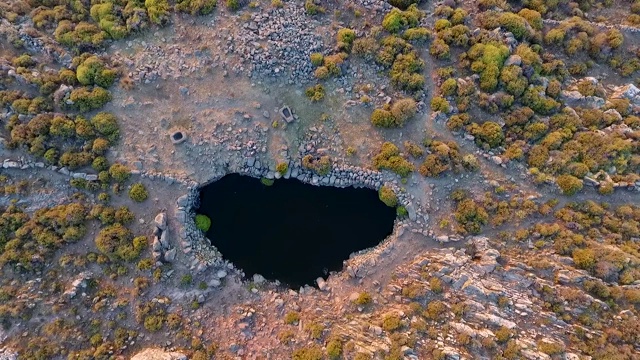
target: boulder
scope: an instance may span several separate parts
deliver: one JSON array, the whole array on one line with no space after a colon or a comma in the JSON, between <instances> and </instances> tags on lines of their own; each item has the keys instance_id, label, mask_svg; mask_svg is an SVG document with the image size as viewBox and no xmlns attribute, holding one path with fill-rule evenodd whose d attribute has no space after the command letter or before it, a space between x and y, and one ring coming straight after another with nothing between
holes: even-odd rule
<instances>
[{"instance_id":1,"label":"boulder","mask_svg":"<svg viewBox=\"0 0 640 360\"><path fill-rule=\"evenodd\" d=\"M522 62L522 58L518 55L512 55L505 61L504 66L509 66L511 65L520 66Z\"/></svg>"},{"instance_id":2,"label":"boulder","mask_svg":"<svg viewBox=\"0 0 640 360\"><path fill-rule=\"evenodd\" d=\"M614 99L618 98L619 99L624 98L628 99L635 105L640 105L640 90L633 84L626 85L615 88L611 98Z\"/></svg>"},{"instance_id":3,"label":"boulder","mask_svg":"<svg viewBox=\"0 0 640 360\"><path fill-rule=\"evenodd\" d=\"M173 262L175 259L177 252L176 248L172 248L172 249L166 251L164 255L164 260L168 262Z\"/></svg>"},{"instance_id":4,"label":"boulder","mask_svg":"<svg viewBox=\"0 0 640 360\"><path fill-rule=\"evenodd\" d=\"M580 92L576 91L571 91L563 90L561 94L561 100L565 102L565 105L572 107L591 108L600 108L605 104L605 100L599 97L593 96L583 96Z\"/></svg>"},{"instance_id":5,"label":"boulder","mask_svg":"<svg viewBox=\"0 0 640 360\"><path fill-rule=\"evenodd\" d=\"M167 249L170 247L168 236L168 231L166 230L162 232L160 237L159 240L162 247L162 248Z\"/></svg>"},{"instance_id":6,"label":"boulder","mask_svg":"<svg viewBox=\"0 0 640 360\"><path fill-rule=\"evenodd\" d=\"M166 215L164 212L160 212L162 213L157 214L154 220L156 227L163 231L166 230L167 224Z\"/></svg>"},{"instance_id":7,"label":"boulder","mask_svg":"<svg viewBox=\"0 0 640 360\"><path fill-rule=\"evenodd\" d=\"M187 360L187 355L177 352L166 352L160 349L147 348L133 356L130 360Z\"/></svg>"}]
</instances>

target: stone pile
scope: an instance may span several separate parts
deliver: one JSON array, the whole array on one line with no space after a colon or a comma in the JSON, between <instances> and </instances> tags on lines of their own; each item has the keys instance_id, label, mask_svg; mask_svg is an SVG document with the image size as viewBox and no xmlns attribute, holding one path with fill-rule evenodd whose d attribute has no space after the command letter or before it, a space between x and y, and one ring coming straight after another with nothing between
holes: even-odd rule
<instances>
[{"instance_id":1,"label":"stone pile","mask_svg":"<svg viewBox=\"0 0 640 360\"><path fill-rule=\"evenodd\" d=\"M175 260L177 252L176 248L171 246L168 235L169 231L167 224L167 218L166 213L162 212L154 218L154 239L152 245L152 253L154 261L159 261L163 260L167 262L172 262Z\"/></svg>"},{"instance_id":2,"label":"stone pile","mask_svg":"<svg viewBox=\"0 0 640 360\"><path fill-rule=\"evenodd\" d=\"M250 77L260 76L265 77L284 78L291 84L304 84L313 80L313 67L309 60L309 55L314 52L322 52L323 45L321 37L317 33L315 21L306 14L303 3L291 3L287 2L284 7L253 14L250 20L239 31L235 37L230 37L226 44L248 64L248 69L236 69L240 70L246 70Z\"/></svg>"}]
</instances>

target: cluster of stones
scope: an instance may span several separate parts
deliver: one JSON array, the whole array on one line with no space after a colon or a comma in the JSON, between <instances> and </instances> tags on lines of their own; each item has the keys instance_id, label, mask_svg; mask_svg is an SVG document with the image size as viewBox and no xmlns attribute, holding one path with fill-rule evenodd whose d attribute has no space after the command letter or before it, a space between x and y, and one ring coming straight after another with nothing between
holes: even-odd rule
<instances>
[{"instance_id":1,"label":"cluster of stones","mask_svg":"<svg viewBox=\"0 0 640 360\"><path fill-rule=\"evenodd\" d=\"M301 3L286 3L284 7L271 9L266 12L257 13L252 15L251 20L244 25L235 37L230 36L226 45L230 48L244 60L250 64L246 69L239 64L234 70L244 71L251 77L258 76L265 77L286 78L290 84L307 83L313 79L313 68L308 56L313 52L321 52L323 46L322 41ZM261 44L267 42L267 47Z\"/></svg>"},{"instance_id":2,"label":"cluster of stones","mask_svg":"<svg viewBox=\"0 0 640 360\"><path fill-rule=\"evenodd\" d=\"M167 262L172 262L175 260L177 252L176 248L171 246L168 235L169 231L167 224L167 218L165 213L161 212L154 218L154 239L152 245L152 251L153 259L157 262L163 260Z\"/></svg>"}]
</instances>

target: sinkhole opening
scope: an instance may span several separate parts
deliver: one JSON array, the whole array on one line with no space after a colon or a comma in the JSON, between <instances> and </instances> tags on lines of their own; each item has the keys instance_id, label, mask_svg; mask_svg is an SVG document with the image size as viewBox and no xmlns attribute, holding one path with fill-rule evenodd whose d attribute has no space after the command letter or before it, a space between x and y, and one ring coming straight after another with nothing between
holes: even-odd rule
<instances>
[{"instance_id":1,"label":"sinkhole opening","mask_svg":"<svg viewBox=\"0 0 640 360\"><path fill-rule=\"evenodd\" d=\"M257 178L235 174L230 174L201 188L199 213L211 218L211 225L206 235L225 258L243 271L249 279L255 274L259 274L270 280L277 280L294 290L306 284L315 286L315 280L319 277L327 278L329 272L342 270L343 262L354 252L376 246L392 233L396 211L379 200L377 192L370 189L349 187L345 188L309 185L293 179L280 179L267 186Z\"/></svg>"}]
</instances>

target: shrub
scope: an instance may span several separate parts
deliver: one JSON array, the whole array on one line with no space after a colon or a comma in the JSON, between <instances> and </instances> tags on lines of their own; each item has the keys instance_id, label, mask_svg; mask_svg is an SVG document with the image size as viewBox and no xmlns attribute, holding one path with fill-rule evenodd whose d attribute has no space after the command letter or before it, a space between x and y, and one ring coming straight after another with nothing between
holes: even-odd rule
<instances>
[{"instance_id":1,"label":"shrub","mask_svg":"<svg viewBox=\"0 0 640 360\"><path fill-rule=\"evenodd\" d=\"M403 10L414 4L419 4L421 0L389 0L389 4L390 4L395 7L399 8Z\"/></svg>"},{"instance_id":2,"label":"shrub","mask_svg":"<svg viewBox=\"0 0 640 360\"><path fill-rule=\"evenodd\" d=\"M323 63L324 55L323 57L322 53L312 53L310 56L310 60L313 65L317 67L317 66L321 66Z\"/></svg>"},{"instance_id":3,"label":"shrub","mask_svg":"<svg viewBox=\"0 0 640 360\"><path fill-rule=\"evenodd\" d=\"M96 245L99 251L108 256L118 258L127 261L137 258L142 250L140 247L136 248L132 242L133 238L132 232L118 223L106 227L101 230L95 240Z\"/></svg>"},{"instance_id":4,"label":"shrub","mask_svg":"<svg viewBox=\"0 0 640 360\"><path fill-rule=\"evenodd\" d=\"M110 144L109 143L106 139L102 138L98 138L93 141L93 142L91 150L94 154L101 155L105 153L108 149Z\"/></svg>"},{"instance_id":5,"label":"shrub","mask_svg":"<svg viewBox=\"0 0 640 360\"><path fill-rule=\"evenodd\" d=\"M397 205L398 199L396 195L393 190L389 187L383 185L379 190L379 196L380 200L388 206L390 207L394 207Z\"/></svg>"},{"instance_id":6,"label":"shrub","mask_svg":"<svg viewBox=\"0 0 640 360\"><path fill-rule=\"evenodd\" d=\"M120 131L118 127L118 122L117 118L113 114L105 112L100 112L94 116L91 120L91 124L98 133L102 134L110 140L113 141L119 137Z\"/></svg>"},{"instance_id":7,"label":"shrub","mask_svg":"<svg viewBox=\"0 0 640 360\"><path fill-rule=\"evenodd\" d=\"M402 11L394 8L385 16L383 20L382 25L384 29L391 33L396 33L400 31L406 25L406 21L402 15Z\"/></svg>"},{"instance_id":8,"label":"shrub","mask_svg":"<svg viewBox=\"0 0 640 360\"><path fill-rule=\"evenodd\" d=\"M163 325L164 319L162 316L156 315L149 315L144 318L144 327L147 331L151 332L155 332L159 331L162 327Z\"/></svg>"},{"instance_id":9,"label":"shrub","mask_svg":"<svg viewBox=\"0 0 640 360\"><path fill-rule=\"evenodd\" d=\"M193 15L206 15L212 13L215 8L217 4L217 0L178 0L175 9L178 11L191 13L189 14Z\"/></svg>"},{"instance_id":10,"label":"shrub","mask_svg":"<svg viewBox=\"0 0 640 360\"><path fill-rule=\"evenodd\" d=\"M332 339L327 343L326 348L327 355L328 355L330 359L337 359L341 358L342 354L342 342L338 339Z\"/></svg>"},{"instance_id":11,"label":"shrub","mask_svg":"<svg viewBox=\"0 0 640 360\"><path fill-rule=\"evenodd\" d=\"M459 202L456 209L455 216L456 219L464 228L468 233L476 234L480 232L483 225L487 224L488 220L488 215L485 209L481 206L477 204L471 199L467 198Z\"/></svg>"},{"instance_id":12,"label":"shrub","mask_svg":"<svg viewBox=\"0 0 640 360\"><path fill-rule=\"evenodd\" d=\"M391 111L382 109L374 109L371 116L371 122L374 126L387 128L400 126L396 120Z\"/></svg>"},{"instance_id":13,"label":"shrub","mask_svg":"<svg viewBox=\"0 0 640 360\"><path fill-rule=\"evenodd\" d=\"M239 0L225 0L225 4L228 9L232 11L236 11L240 9L240 4Z\"/></svg>"},{"instance_id":14,"label":"shrub","mask_svg":"<svg viewBox=\"0 0 640 360\"><path fill-rule=\"evenodd\" d=\"M591 270L595 266L596 262L595 254L592 249L586 248L588 249L577 249L573 250L572 257L574 262L578 268L582 269Z\"/></svg>"},{"instance_id":15,"label":"shrub","mask_svg":"<svg viewBox=\"0 0 640 360\"><path fill-rule=\"evenodd\" d=\"M480 166L478 159L472 154L468 154L464 156L463 155L462 162L463 166L467 169L471 171L479 170Z\"/></svg>"},{"instance_id":16,"label":"shrub","mask_svg":"<svg viewBox=\"0 0 640 360\"><path fill-rule=\"evenodd\" d=\"M338 30L337 34L338 48L343 49L347 51L351 50L353 43L356 37L354 30L347 28L342 28Z\"/></svg>"},{"instance_id":17,"label":"shrub","mask_svg":"<svg viewBox=\"0 0 640 360\"><path fill-rule=\"evenodd\" d=\"M356 300L354 300L354 303L361 306L370 304L372 302L372 298L370 294L367 292L361 292L358 296Z\"/></svg>"},{"instance_id":18,"label":"shrub","mask_svg":"<svg viewBox=\"0 0 640 360\"><path fill-rule=\"evenodd\" d=\"M116 72L110 69L106 68L105 64L96 56L90 56L79 65L76 70L76 76L79 83L83 85L98 85L104 88L110 87L113 83L116 76Z\"/></svg>"},{"instance_id":19,"label":"shrub","mask_svg":"<svg viewBox=\"0 0 640 360\"><path fill-rule=\"evenodd\" d=\"M424 151L420 146L415 143L411 141L404 141L404 146L407 152L414 158L419 158L423 156L424 155Z\"/></svg>"},{"instance_id":20,"label":"shrub","mask_svg":"<svg viewBox=\"0 0 640 360\"><path fill-rule=\"evenodd\" d=\"M306 14L309 15L315 15L319 13L324 13L325 9L324 8L319 6L314 3L314 0L306 0L304 5Z\"/></svg>"},{"instance_id":21,"label":"shrub","mask_svg":"<svg viewBox=\"0 0 640 360\"><path fill-rule=\"evenodd\" d=\"M508 12L505 12L500 15L499 20L500 26L504 27L507 31L512 32L515 38L520 40L529 35L526 26L526 20L522 17L516 14Z\"/></svg>"},{"instance_id":22,"label":"shrub","mask_svg":"<svg viewBox=\"0 0 640 360\"><path fill-rule=\"evenodd\" d=\"M507 328L503 326L495 332L496 340L500 343L506 343L512 336L513 335L511 331Z\"/></svg>"},{"instance_id":23,"label":"shrub","mask_svg":"<svg viewBox=\"0 0 640 360\"><path fill-rule=\"evenodd\" d=\"M328 174L331 170L332 165L330 157L324 156L317 158L309 154L302 158L302 163L303 167L312 170L318 174L323 176Z\"/></svg>"},{"instance_id":24,"label":"shrub","mask_svg":"<svg viewBox=\"0 0 640 360\"><path fill-rule=\"evenodd\" d=\"M450 79L445 80L440 87L440 91L443 96L450 96L455 94L457 87L457 83L456 79L452 78L448 78Z\"/></svg>"},{"instance_id":25,"label":"shrub","mask_svg":"<svg viewBox=\"0 0 640 360\"><path fill-rule=\"evenodd\" d=\"M283 175L287 172L288 168L288 163L286 162L281 162L277 164L276 169L277 172Z\"/></svg>"},{"instance_id":26,"label":"shrub","mask_svg":"<svg viewBox=\"0 0 640 360\"><path fill-rule=\"evenodd\" d=\"M317 79L322 80L328 78L329 74L329 72L328 68L324 66L320 66L314 71L314 75Z\"/></svg>"},{"instance_id":27,"label":"shrub","mask_svg":"<svg viewBox=\"0 0 640 360\"><path fill-rule=\"evenodd\" d=\"M162 24L168 20L169 11L170 7L167 0L145 0L145 5L149 18L153 23L158 24Z\"/></svg>"},{"instance_id":28,"label":"shrub","mask_svg":"<svg viewBox=\"0 0 640 360\"><path fill-rule=\"evenodd\" d=\"M323 100L325 96L325 90L323 86L321 84L317 84L317 85L309 87L306 89L305 94L311 101L315 102Z\"/></svg>"},{"instance_id":29,"label":"shrub","mask_svg":"<svg viewBox=\"0 0 640 360\"><path fill-rule=\"evenodd\" d=\"M437 37L432 43L429 49L430 55L438 59L443 60L450 58L450 50L449 45L447 45L445 41Z\"/></svg>"},{"instance_id":30,"label":"shrub","mask_svg":"<svg viewBox=\"0 0 640 360\"><path fill-rule=\"evenodd\" d=\"M80 112L86 112L100 108L111 100L111 94L106 90L97 86L90 90L86 87L75 89L70 93L69 99L73 102L73 106Z\"/></svg>"},{"instance_id":31,"label":"shrub","mask_svg":"<svg viewBox=\"0 0 640 360\"><path fill-rule=\"evenodd\" d=\"M479 126L476 124L472 124L469 129L470 133L476 137L481 141L487 144L492 148L502 145L505 138L502 129L500 125L492 121L488 121Z\"/></svg>"},{"instance_id":32,"label":"shrub","mask_svg":"<svg viewBox=\"0 0 640 360\"><path fill-rule=\"evenodd\" d=\"M439 96L436 96L432 98L431 103L431 107L432 111L440 111L446 113L449 111L449 104L447 100Z\"/></svg>"},{"instance_id":33,"label":"shrub","mask_svg":"<svg viewBox=\"0 0 640 360\"><path fill-rule=\"evenodd\" d=\"M284 320L286 324L292 325L297 324L300 320L300 316L298 312L292 311L286 314Z\"/></svg>"},{"instance_id":34,"label":"shrub","mask_svg":"<svg viewBox=\"0 0 640 360\"><path fill-rule=\"evenodd\" d=\"M107 170L109 166L106 158L102 156L98 156L92 161L92 166L95 170L99 172L105 170Z\"/></svg>"},{"instance_id":35,"label":"shrub","mask_svg":"<svg viewBox=\"0 0 640 360\"><path fill-rule=\"evenodd\" d=\"M124 182L130 177L131 173L129 169L129 168L124 165L117 163L116 163L112 165L111 166L108 171L111 178L118 182Z\"/></svg>"},{"instance_id":36,"label":"shrub","mask_svg":"<svg viewBox=\"0 0 640 360\"><path fill-rule=\"evenodd\" d=\"M148 193L146 189L143 184L139 183L134 183L131 187L129 191L129 196L133 201L137 202L141 202L145 201L148 197Z\"/></svg>"},{"instance_id":37,"label":"shrub","mask_svg":"<svg viewBox=\"0 0 640 360\"><path fill-rule=\"evenodd\" d=\"M394 118L396 123L400 126L406 121L412 118L416 114L417 110L417 105L414 99L409 98L405 98L397 101L392 105L391 112Z\"/></svg>"},{"instance_id":38,"label":"shrub","mask_svg":"<svg viewBox=\"0 0 640 360\"><path fill-rule=\"evenodd\" d=\"M301 348L293 351L292 356L292 360L322 360L324 356L323 357L323 352L321 348L317 345L312 345L305 348Z\"/></svg>"},{"instance_id":39,"label":"shrub","mask_svg":"<svg viewBox=\"0 0 640 360\"><path fill-rule=\"evenodd\" d=\"M403 38L408 41L426 41L432 38L432 34L430 30L426 28L420 27L418 28L412 28L405 30L403 34Z\"/></svg>"},{"instance_id":40,"label":"shrub","mask_svg":"<svg viewBox=\"0 0 640 360\"><path fill-rule=\"evenodd\" d=\"M542 352L548 355L558 355L564 353L565 349L564 345L557 343L553 342L539 341L537 345L538 345L538 349Z\"/></svg>"},{"instance_id":41,"label":"shrub","mask_svg":"<svg viewBox=\"0 0 640 360\"><path fill-rule=\"evenodd\" d=\"M16 67L25 67L25 68L34 66L36 63L31 57L31 56L27 54L23 54L23 55L17 57L12 60L12 64Z\"/></svg>"},{"instance_id":42,"label":"shrub","mask_svg":"<svg viewBox=\"0 0 640 360\"><path fill-rule=\"evenodd\" d=\"M207 232L210 228L211 224L211 221L209 217L205 215L201 214L197 214L195 217L195 224L198 229L203 232Z\"/></svg>"},{"instance_id":43,"label":"shrub","mask_svg":"<svg viewBox=\"0 0 640 360\"><path fill-rule=\"evenodd\" d=\"M572 195L581 190L583 186L583 181L579 179L572 175L564 174L557 177L556 182L562 191L566 195Z\"/></svg>"},{"instance_id":44,"label":"shrub","mask_svg":"<svg viewBox=\"0 0 640 360\"><path fill-rule=\"evenodd\" d=\"M394 331L400 328L401 324L401 320L398 314L394 313L390 313L385 315L382 322L382 329L388 332Z\"/></svg>"},{"instance_id":45,"label":"shrub","mask_svg":"<svg viewBox=\"0 0 640 360\"><path fill-rule=\"evenodd\" d=\"M377 170L384 169L393 171L402 177L407 177L414 169L414 165L407 161L404 157L400 156L400 152L397 146L389 142L383 143L379 153L373 157L373 165Z\"/></svg>"}]
</instances>

